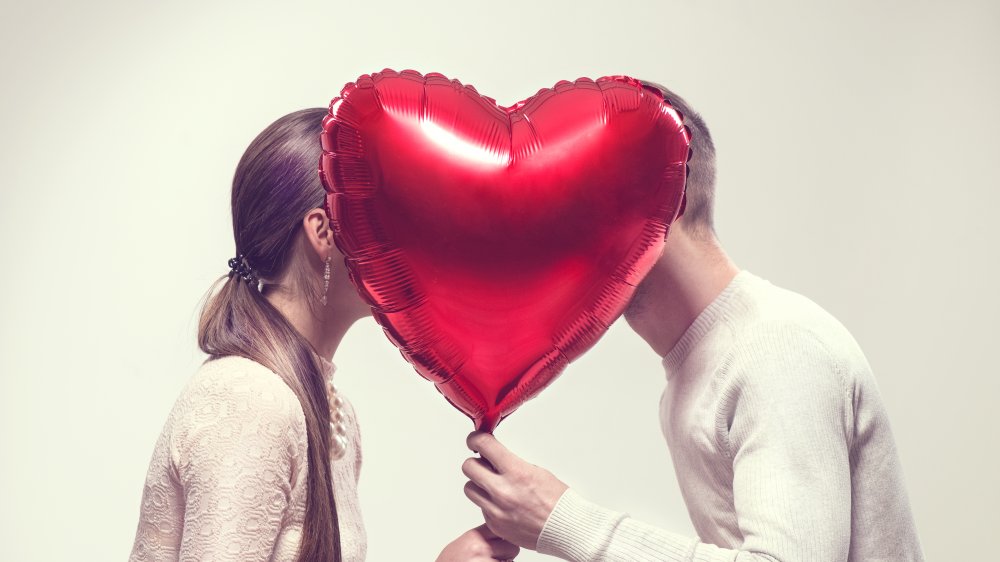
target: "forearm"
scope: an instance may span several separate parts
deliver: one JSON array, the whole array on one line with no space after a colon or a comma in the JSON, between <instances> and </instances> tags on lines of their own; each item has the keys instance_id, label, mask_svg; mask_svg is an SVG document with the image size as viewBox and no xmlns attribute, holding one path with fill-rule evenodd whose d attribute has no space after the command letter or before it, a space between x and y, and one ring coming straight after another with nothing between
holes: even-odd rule
<instances>
[{"instance_id":1,"label":"forearm","mask_svg":"<svg viewBox=\"0 0 1000 562\"><path fill-rule=\"evenodd\" d=\"M766 554L727 549L704 543L695 538L688 537L651 526L621 513L598 506L586 500L571 490L567 490L548 519L538 541L538 552L575 562L779 562L778 559Z\"/></svg>"}]
</instances>

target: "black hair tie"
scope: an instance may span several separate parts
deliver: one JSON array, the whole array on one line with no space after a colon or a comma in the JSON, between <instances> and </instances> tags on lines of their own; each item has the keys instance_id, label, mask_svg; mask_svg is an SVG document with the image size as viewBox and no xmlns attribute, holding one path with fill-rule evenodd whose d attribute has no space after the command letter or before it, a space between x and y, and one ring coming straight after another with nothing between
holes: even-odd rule
<instances>
[{"instance_id":1,"label":"black hair tie","mask_svg":"<svg viewBox=\"0 0 1000 562\"><path fill-rule=\"evenodd\" d=\"M229 277L237 276L244 281L250 284L254 281L256 277L255 273L246 258L243 254L240 254L235 257L230 259L228 262L230 269Z\"/></svg>"}]
</instances>

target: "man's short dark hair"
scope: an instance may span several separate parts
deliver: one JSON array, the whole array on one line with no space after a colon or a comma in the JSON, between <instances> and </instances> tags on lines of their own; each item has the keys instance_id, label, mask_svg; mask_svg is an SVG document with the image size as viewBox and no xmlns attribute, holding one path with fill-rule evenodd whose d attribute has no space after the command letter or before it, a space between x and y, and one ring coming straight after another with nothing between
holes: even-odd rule
<instances>
[{"instance_id":1,"label":"man's short dark hair","mask_svg":"<svg viewBox=\"0 0 1000 562\"><path fill-rule=\"evenodd\" d=\"M709 130L702 117L682 98L664 86L653 82L641 81L645 86L654 88L660 91L667 102L680 113L690 133L692 154L688 164L689 168L686 186L686 205L683 218L678 224L693 234L714 235L714 221L713 217L716 169L714 144Z\"/></svg>"}]
</instances>

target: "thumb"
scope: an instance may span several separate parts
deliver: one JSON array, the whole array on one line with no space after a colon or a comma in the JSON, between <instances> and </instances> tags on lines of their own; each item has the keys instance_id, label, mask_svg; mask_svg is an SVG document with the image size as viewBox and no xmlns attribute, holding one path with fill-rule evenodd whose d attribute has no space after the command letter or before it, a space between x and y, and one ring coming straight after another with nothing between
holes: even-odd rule
<instances>
[{"instance_id":1,"label":"thumb","mask_svg":"<svg viewBox=\"0 0 1000 562\"><path fill-rule=\"evenodd\" d=\"M497 536L485 523L471 530L480 534L484 539L488 541L492 539L496 539L501 537Z\"/></svg>"},{"instance_id":2,"label":"thumb","mask_svg":"<svg viewBox=\"0 0 1000 562\"><path fill-rule=\"evenodd\" d=\"M496 471L501 473L505 472L522 460L510 451L491 434L476 431L470 434L467 438L467 446L473 451L479 453L481 457L491 464Z\"/></svg>"}]
</instances>

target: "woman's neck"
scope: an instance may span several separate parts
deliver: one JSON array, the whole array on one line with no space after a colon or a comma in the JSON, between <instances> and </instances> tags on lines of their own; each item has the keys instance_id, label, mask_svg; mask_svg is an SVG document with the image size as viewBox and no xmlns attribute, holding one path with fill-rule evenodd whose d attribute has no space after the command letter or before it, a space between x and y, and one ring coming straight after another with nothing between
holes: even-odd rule
<instances>
[{"instance_id":1,"label":"woman's neck","mask_svg":"<svg viewBox=\"0 0 1000 562\"><path fill-rule=\"evenodd\" d=\"M308 304L301 299L288 298L287 291L278 289L269 292L265 296L268 300L310 344L316 353L325 358L332 361L334 355L347 331L360 316L338 306L337 300L333 300L324 308L325 318L319 318Z\"/></svg>"}]
</instances>

